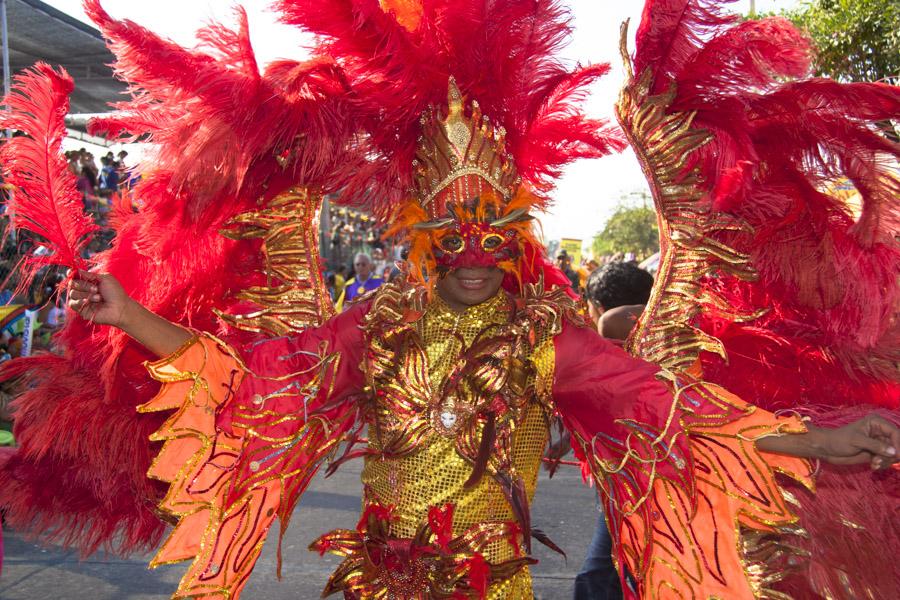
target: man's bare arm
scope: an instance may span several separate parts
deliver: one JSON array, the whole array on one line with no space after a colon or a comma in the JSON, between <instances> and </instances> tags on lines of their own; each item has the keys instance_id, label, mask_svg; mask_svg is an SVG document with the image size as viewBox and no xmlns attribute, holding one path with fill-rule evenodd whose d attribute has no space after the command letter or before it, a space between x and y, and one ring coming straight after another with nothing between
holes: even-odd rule
<instances>
[{"instance_id":1,"label":"man's bare arm","mask_svg":"<svg viewBox=\"0 0 900 600\"><path fill-rule=\"evenodd\" d=\"M807 433L778 436L764 437L756 441L757 447L763 451L800 457L820 459L833 464L858 464L869 463L872 469L880 469L889 467L898 462L898 448L900 448L900 429L881 417L875 415L871 415L838 429L827 429L809 426Z\"/></svg>"}]
</instances>

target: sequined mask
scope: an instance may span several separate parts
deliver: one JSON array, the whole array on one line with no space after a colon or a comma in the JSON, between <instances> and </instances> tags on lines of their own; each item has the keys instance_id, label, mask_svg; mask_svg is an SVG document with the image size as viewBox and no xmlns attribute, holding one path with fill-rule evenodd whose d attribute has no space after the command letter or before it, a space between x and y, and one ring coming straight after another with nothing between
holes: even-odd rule
<instances>
[{"instance_id":1,"label":"sequined mask","mask_svg":"<svg viewBox=\"0 0 900 600\"><path fill-rule=\"evenodd\" d=\"M514 229L478 220L470 220L466 217L474 219L477 212L470 207L474 203L469 203L469 208L460 210L451 210L455 217L449 225L435 231L433 253L436 261L438 273L442 274L450 270L465 267L496 267L511 264L520 256L518 232Z\"/></svg>"}]
</instances>

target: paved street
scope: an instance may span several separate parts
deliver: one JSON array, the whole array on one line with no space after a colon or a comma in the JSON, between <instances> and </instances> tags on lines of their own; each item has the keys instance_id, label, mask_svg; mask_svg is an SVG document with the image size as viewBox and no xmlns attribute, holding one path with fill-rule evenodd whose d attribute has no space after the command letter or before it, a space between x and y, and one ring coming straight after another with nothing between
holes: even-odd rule
<instances>
[{"instance_id":1,"label":"paved street","mask_svg":"<svg viewBox=\"0 0 900 600\"><path fill-rule=\"evenodd\" d=\"M168 598L175 588L183 568L177 565L151 571L146 568L148 557L137 556L126 559L96 557L80 562L74 553L52 548L43 548L24 541L13 532L5 531L6 556L0 586L0 600L160 600ZM330 479L317 478L298 506L284 543L284 578L279 582L275 576L275 535L266 547L243 597L252 600L311 600L319 597L327 577L339 561L337 557L320 558L306 549L309 543L320 534L337 527L353 527L358 519L360 503L359 464L349 463ZM582 485L578 469L563 466L552 481L543 476L538 489L533 515L534 526L543 530L568 553L568 561L535 542L535 555L541 562L534 569L536 597L543 600L571 598L572 582L592 535L596 519L594 491Z\"/></svg>"}]
</instances>

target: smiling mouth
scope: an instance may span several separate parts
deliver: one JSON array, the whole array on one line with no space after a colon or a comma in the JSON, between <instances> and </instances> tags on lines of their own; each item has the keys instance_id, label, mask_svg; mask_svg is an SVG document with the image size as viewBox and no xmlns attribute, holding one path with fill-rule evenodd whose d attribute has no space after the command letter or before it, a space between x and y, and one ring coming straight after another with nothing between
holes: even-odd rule
<instances>
[{"instance_id":1,"label":"smiling mouth","mask_svg":"<svg viewBox=\"0 0 900 600\"><path fill-rule=\"evenodd\" d=\"M463 289L472 290L479 290L483 288L487 283L487 278L462 278L458 277L457 280L459 284Z\"/></svg>"}]
</instances>

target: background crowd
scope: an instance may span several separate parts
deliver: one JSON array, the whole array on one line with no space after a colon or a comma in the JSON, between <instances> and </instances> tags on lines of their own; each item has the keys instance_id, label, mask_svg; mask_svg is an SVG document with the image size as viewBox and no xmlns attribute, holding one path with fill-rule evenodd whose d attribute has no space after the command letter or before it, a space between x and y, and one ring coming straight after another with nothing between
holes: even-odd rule
<instances>
[{"instance_id":1,"label":"background crowd","mask_svg":"<svg viewBox=\"0 0 900 600\"><path fill-rule=\"evenodd\" d=\"M94 155L85 148L66 152L69 169L76 177L78 189L81 193L87 210L100 225L106 225L112 198L121 191L134 184L130 169L125 165L129 153L123 149L117 153L110 151L101 157L98 165Z\"/></svg>"}]
</instances>

